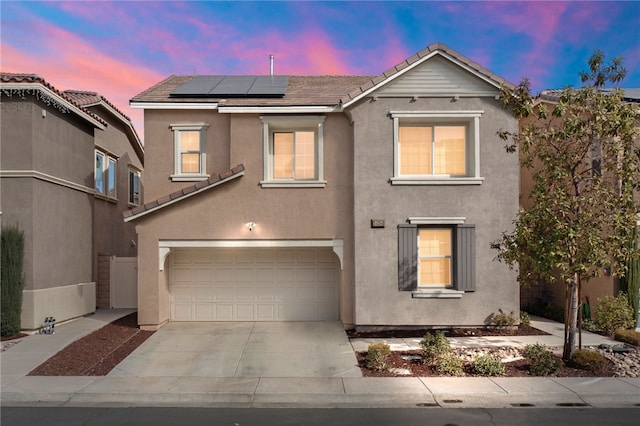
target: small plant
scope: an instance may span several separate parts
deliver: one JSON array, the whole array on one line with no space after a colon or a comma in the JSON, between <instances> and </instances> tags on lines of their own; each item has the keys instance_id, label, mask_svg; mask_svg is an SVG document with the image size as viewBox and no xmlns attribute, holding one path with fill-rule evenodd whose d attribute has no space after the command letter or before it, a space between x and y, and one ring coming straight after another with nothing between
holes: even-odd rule
<instances>
[{"instance_id":1,"label":"small plant","mask_svg":"<svg viewBox=\"0 0 640 426\"><path fill-rule=\"evenodd\" d=\"M597 371L604 366L607 361L604 356L597 352L584 349L579 349L574 352L571 357L570 362L574 367L585 370L592 371Z\"/></svg>"},{"instance_id":2,"label":"small plant","mask_svg":"<svg viewBox=\"0 0 640 426\"><path fill-rule=\"evenodd\" d=\"M435 359L435 369L440 373L453 375L457 376L463 374L463 368L464 366L463 361L452 353L448 352L450 353L442 354Z\"/></svg>"},{"instance_id":3,"label":"small plant","mask_svg":"<svg viewBox=\"0 0 640 426\"><path fill-rule=\"evenodd\" d=\"M492 355L483 355L476 358L472 366L472 371L477 374L485 376L500 376L505 374L505 367L500 358Z\"/></svg>"},{"instance_id":4,"label":"small plant","mask_svg":"<svg viewBox=\"0 0 640 426\"><path fill-rule=\"evenodd\" d=\"M520 311L520 323L526 326L530 326L531 322L531 319L529 313L525 311Z\"/></svg>"},{"instance_id":5,"label":"small plant","mask_svg":"<svg viewBox=\"0 0 640 426\"><path fill-rule=\"evenodd\" d=\"M587 331L596 333L596 332L600 331L596 325L592 320L588 319L584 319L582 323L582 329Z\"/></svg>"},{"instance_id":6,"label":"small plant","mask_svg":"<svg viewBox=\"0 0 640 426\"><path fill-rule=\"evenodd\" d=\"M431 364L435 362L439 357L451 353L450 344L443 332L438 331L432 334L430 333L425 334L424 338L419 343L421 347L425 363Z\"/></svg>"},{"instance_id":7,"label":"small plant","mask_svg":"<svg viewBox=\"0 0 640 426\"><path fill-rule=\"evenodd\" d=\"M382 371L388 371L388 359L391 351L389 345L385 343L380 342L371 344L368 347L366 362L367 368Z\"/></svg>"},{"instance_id":8,"label":"small plant","mask_svg":"<svg viewBox=\"0 0 640 426\"><path fill-rule=\"evenodd\" d=\"M530 367L530 373L534 376L546 376L556 373L561 366L561 362L552 352L548 351L545 345L536 343L532 345L526 345L523 350L522 355L528 360Z\"/></svg>"},{"instance_id":9,"label":"small plant","mask_svg":"<svg viewBox=\"0 0 640 426\"><path fill-rule=\"evenodd\" d=\"M512 310L508 315L500 309L497 313L492 314L491 319L491 324L496 326L505 327L511 327L517 324L516 316Z\"/></svg>"},{"instance_id":10,"label":"small plant","mask_svg":"<svg viewBox=\"0 0 640 426\"><path fill-rule=\"evenodd\" d=\"M640 332L630 329L619 328L615 331L614 336L615 340L620 341L631 344L636 346L640 346Z\"/></svg>"},{"instance_id":11,"label":"small plant","mask_svg":"<svg viewBox=\"0 0 640 426\"><path fill-rule=\"evenodd\" d=\"M627 296L624 292L620 292L616 298L608 295L598 299L594 312L594 322L599 330L608 335L612 335L616 329L621 328L629 329L635 327L634 314L629 304Z\"/></svg>"}]
</instances>

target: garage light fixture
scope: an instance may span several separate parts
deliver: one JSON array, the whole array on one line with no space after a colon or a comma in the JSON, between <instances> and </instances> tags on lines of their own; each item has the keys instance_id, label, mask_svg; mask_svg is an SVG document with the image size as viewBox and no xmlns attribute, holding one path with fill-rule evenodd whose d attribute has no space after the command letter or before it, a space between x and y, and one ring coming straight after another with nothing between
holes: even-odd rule
<instances>
[{"instance_id":1,"label":"garage light fixture","mask_svg":"<svg viewBox=\"0 0 640 426\"><path fill-rule=\"evenodd\" d=\"M248 222L244 225L250 230L248 231L252 231L253 228L257 226L255 222L251 221L249 222Z\"/></svg>"}]
</instances>

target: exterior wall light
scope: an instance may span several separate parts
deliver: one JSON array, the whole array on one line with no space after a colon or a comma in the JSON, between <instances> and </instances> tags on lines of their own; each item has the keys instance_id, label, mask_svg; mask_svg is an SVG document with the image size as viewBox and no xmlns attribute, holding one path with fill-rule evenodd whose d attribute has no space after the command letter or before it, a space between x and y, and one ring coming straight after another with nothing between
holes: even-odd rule
<instances>
[{"instance_id":1,"label":"exterior wall light","mask_svg":"<svg viewBox=\"0 0 640 426\"><path fill-rule=\"evenodd\" d=\"M257 226L255 222L251 221L249 222L248 222L244 225L250 230L248 231L252 231L253 228Z\"/></svg>"}]
</instances>

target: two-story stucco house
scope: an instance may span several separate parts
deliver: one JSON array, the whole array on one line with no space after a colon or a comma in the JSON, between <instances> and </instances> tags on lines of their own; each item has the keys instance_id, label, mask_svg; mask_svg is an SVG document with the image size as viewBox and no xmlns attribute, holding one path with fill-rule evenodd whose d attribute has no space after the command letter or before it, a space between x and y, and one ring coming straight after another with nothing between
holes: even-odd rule
<instances>
[{"instance_id":1,"label":"two-story stucco house","mask_svg":"<svg viewBox=\"0 0 640 426\"><path fill-rule=\"evenodd\" d=\"M516 130L517 122L500 106L499 89L506 81L444 45L434 44L378 76L171 76L131 99L131 107L144 109L145 135L145 192L148 202L125 213L125 221L135 223L139 239L139 322L143 328L156 328L168 321L296 321L339 320L347 327L482 325L497 310L518 311L519 291L514 272L494 260L489 244L510 228L518 207L518 156L507 154L496 134L499 129Z\"/></svg>"},{"instance_id":2,"label":"two-story stucco house","mask_svg":"<svg viewBox=\"0 0 640 426\"><path fill-rule=\"evenodd\" d=\"M141 173L143 169L143 152L140 140L128 117L101 96L93 92L59 91L40 76L33 74L0 73L1 110L0 183L1 219L3 224L19 226L25 232L25 279L21 323L23 329L38 329L48 316L62 321L94 312L97 305L97 293L105 293L104 307L110 307L109 280L105 281L106 289L98 288L99 275L98 256L137 256L135 227L122 221L122 212L141 204Z\"/></svg>"}]
</instances>

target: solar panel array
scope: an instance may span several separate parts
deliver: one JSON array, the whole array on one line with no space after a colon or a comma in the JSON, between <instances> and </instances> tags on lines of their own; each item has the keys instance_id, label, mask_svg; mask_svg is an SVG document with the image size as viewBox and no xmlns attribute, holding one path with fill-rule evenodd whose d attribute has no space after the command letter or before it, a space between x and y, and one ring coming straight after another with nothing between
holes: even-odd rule
<instances>
[{"instance_id":1,"label":"solar panel array","mask_svg":"<svg viewBox=\"0 0 640 426\"><path fill-rule=\"evenodd\" d=\"M285 95L288 83L289 76L194 76L193 78L176 89L171 93L171 97L281 97Z\"/></svg>"}]
</instances>

